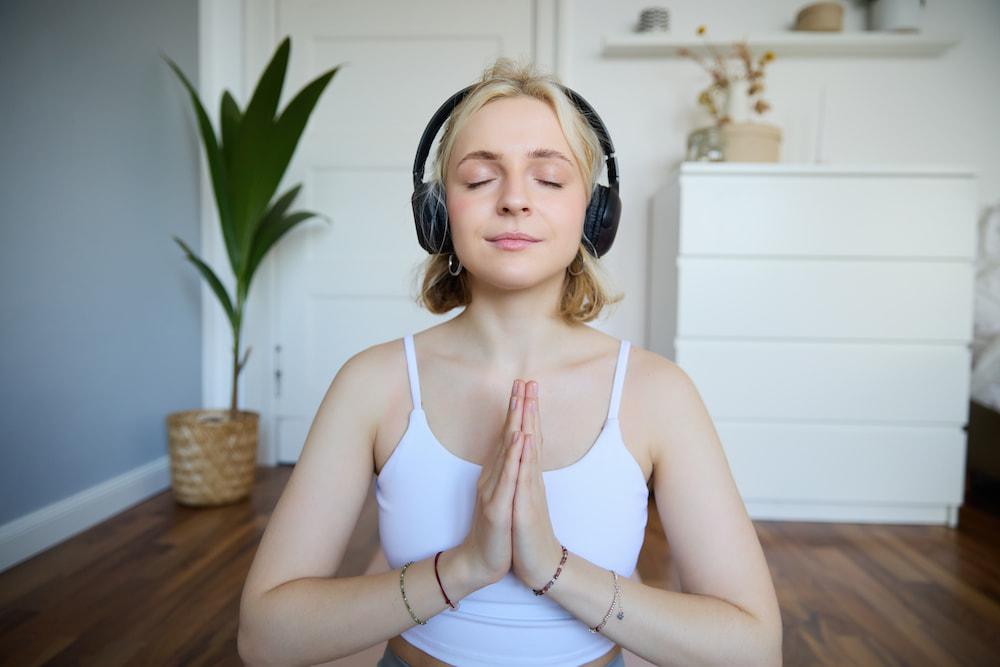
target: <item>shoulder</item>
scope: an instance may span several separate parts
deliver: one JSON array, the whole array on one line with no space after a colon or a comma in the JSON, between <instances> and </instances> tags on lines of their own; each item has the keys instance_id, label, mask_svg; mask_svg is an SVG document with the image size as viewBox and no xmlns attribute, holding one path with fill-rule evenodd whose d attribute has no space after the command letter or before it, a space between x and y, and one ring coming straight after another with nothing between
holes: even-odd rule
<instances>
[{"instance_id":1,"label":"shoulder","mask_svg":"<svg viewBox=\"0 0 1000 667\"><path fill-rule=\"evenodd\" d=\"M398 339L370 347L351 356L342 366L331 383L316 415L314 428L321 428L327 422L353 422L356 428L368 434L372 441L384 422L393 418L394 409L402 403L409 409L409 388L403 341Z\"/></svg>"},{"instance_id":2,"label":"shoulder","mask_svg":"<svg viewBox=\"0 0 1000 667\"><path fill-rule=\"evenodd\" d=\"M626 380L626 391L632 394L631 399L641 404L651 401L661 408L666 407L663 402L666 398L685 403L692 400L701 401L696 388L689 375L673 362L655 353L636 346L631 345Z\"/></svg>"},{"instance_id":3,"label":"shoulder","mask_svg":"<svg viewBox=\"0 0 1000 667\"><path fill-rule=\"evenodd\" d=\"M679 446L684 447L700 442L713 446L717 439L711 419L695 384L688 374L673 362L645 349L631 347L621 406L621 420L624 437L638 447L636 454L644 457L653 468Z\"/></svg>"},{"instance_id":4,"label":"shoulder","mask_svg":"<svg viewBox=\"0 0 1000 667\"><path fill-rule=\"evenodd\" d=\"M404 345L403 339L397 339L367 348L353 355L343 364L334 381L352 385L358 382L365 384L375 384L373 380L391 381L406 377L406 367Z\"/></svg>"},{"instance_id":5,"label":"shoulder","mask_svg":"<svg viewBox=\"0 0 1000 667\"><path fill-rule=\"evenodd\" d=\"M401 383L405 385L407 380L404 346L402 338L370 347L351 356L342 366L331 383L328 395L335 394L346 400L378 401L397 390Z\"/></svg>"}]
</instances>

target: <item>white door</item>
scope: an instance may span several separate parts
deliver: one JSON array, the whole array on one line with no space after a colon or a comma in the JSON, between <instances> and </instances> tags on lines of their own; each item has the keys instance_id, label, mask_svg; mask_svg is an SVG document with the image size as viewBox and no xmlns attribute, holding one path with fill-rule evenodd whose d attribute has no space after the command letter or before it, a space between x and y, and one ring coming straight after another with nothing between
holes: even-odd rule
<instances>
[{"instance_id":1,"label":"white door","mask_svg":"<svg viewBox=\"0 0 1000 667\"><path fill-rule=\"evenodd\" d=\"M305 184L296 207L324 213L331 222L310 221L291 233L278 247L274 261L271 313L279 382L273 414L278 461L295 462L322 395L343 362L363 348L422 329L440 320L415 306L415 271L426 256L417 243L410 207L412 157L427 120L449 95L476 79L486 65L499 55L533 58L536 3L531 0L331 0L325 1L279 0L273 4L274 43L266 45L268 54L286 34L293 44L285 92L294 92L325 69L343 63L315 110L287 176L287 182Z\"/></svg>"}]
</instances>

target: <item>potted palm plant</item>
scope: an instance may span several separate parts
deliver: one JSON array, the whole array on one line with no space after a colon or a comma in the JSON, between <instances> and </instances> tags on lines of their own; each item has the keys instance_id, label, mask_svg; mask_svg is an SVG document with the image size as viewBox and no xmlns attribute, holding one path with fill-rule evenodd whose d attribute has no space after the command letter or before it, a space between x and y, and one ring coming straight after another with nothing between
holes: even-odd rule
<instances>
[{"instance_id":1,"label":"potted palm plant","mask_svg":"<svg viewBox=\"0 0 1000 667\"><path fill-rule=\"evenodd\" d=\"M241 351L241 336L244 313L254 274L271 248L294 226L318 214L311 212L289 210L302 185L298 184L278 196L276 192L316 103L338 68L331 69L310 82L279 112L278 107L290 53L290 38L286 38L279 46L261 76L245 109L241 110L228 90L221 98L219 135L215 130L194 87L173 60L166 59L189 93L197 120L233 281L232 295L216 272L182 240L173 238L210 287L225 311L233 336L231 405L228 410L191 410L168 415L167 422L173 494L179 503L199 506L216 505L239 501L252 491L257 453L259 414L239 409L238 380L251 350Z\"/></svg>"}]
</instances>

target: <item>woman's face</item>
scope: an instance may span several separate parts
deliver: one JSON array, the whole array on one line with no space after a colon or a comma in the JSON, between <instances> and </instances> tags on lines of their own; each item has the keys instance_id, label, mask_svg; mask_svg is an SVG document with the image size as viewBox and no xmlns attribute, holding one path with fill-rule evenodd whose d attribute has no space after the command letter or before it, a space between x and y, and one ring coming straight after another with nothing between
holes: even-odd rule
<instances>
[{"instance_id":1,"label":"woman's face","mask_svg":"<svg viewBox=\"0 0 1000 667\"><path fill-rule=\"evenodd\" d=\"M580 243L589 190L553 110L546 103L528 96L494 100L475 113L457 136L446 172L446 198L451 232L457 256L469 272L474 286L479 281L504 289L522 289L546 281L562 283L566 267L574 260Z\"/></svg>"}]
</instances>

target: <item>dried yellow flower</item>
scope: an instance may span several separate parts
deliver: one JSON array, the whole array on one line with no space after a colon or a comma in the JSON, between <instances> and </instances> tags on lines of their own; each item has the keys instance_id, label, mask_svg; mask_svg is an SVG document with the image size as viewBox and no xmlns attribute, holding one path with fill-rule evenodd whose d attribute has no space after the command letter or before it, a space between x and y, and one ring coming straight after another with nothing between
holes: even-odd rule
<instances>
[{"instance_id":1,"label":"dried yellow flower","mask_svg":"<svg viewBox=\"0 0 1000 667\"><path fill-rule=\"evenodd\" d=\"M710 59L704 60L683 47L678 49L678 55L691 58L704 68L711 78L711 84L698 95L698 103L708 111L717 124L729 123L729 95L732 81L748 81L748 103L753 111L761 115L770 109L770 104L759 97L764 90L763 78L765 65L775 59L774 51L768 50L755 62L752 54L745 41L734 42L732 54L725 56L706 39L706 45L710 55ZM737 59L742 66L742 72L731 73L726 59ZM698 26L697 35L704 36L707 31L706 26Z\"/></svg>"}]
</instances>

